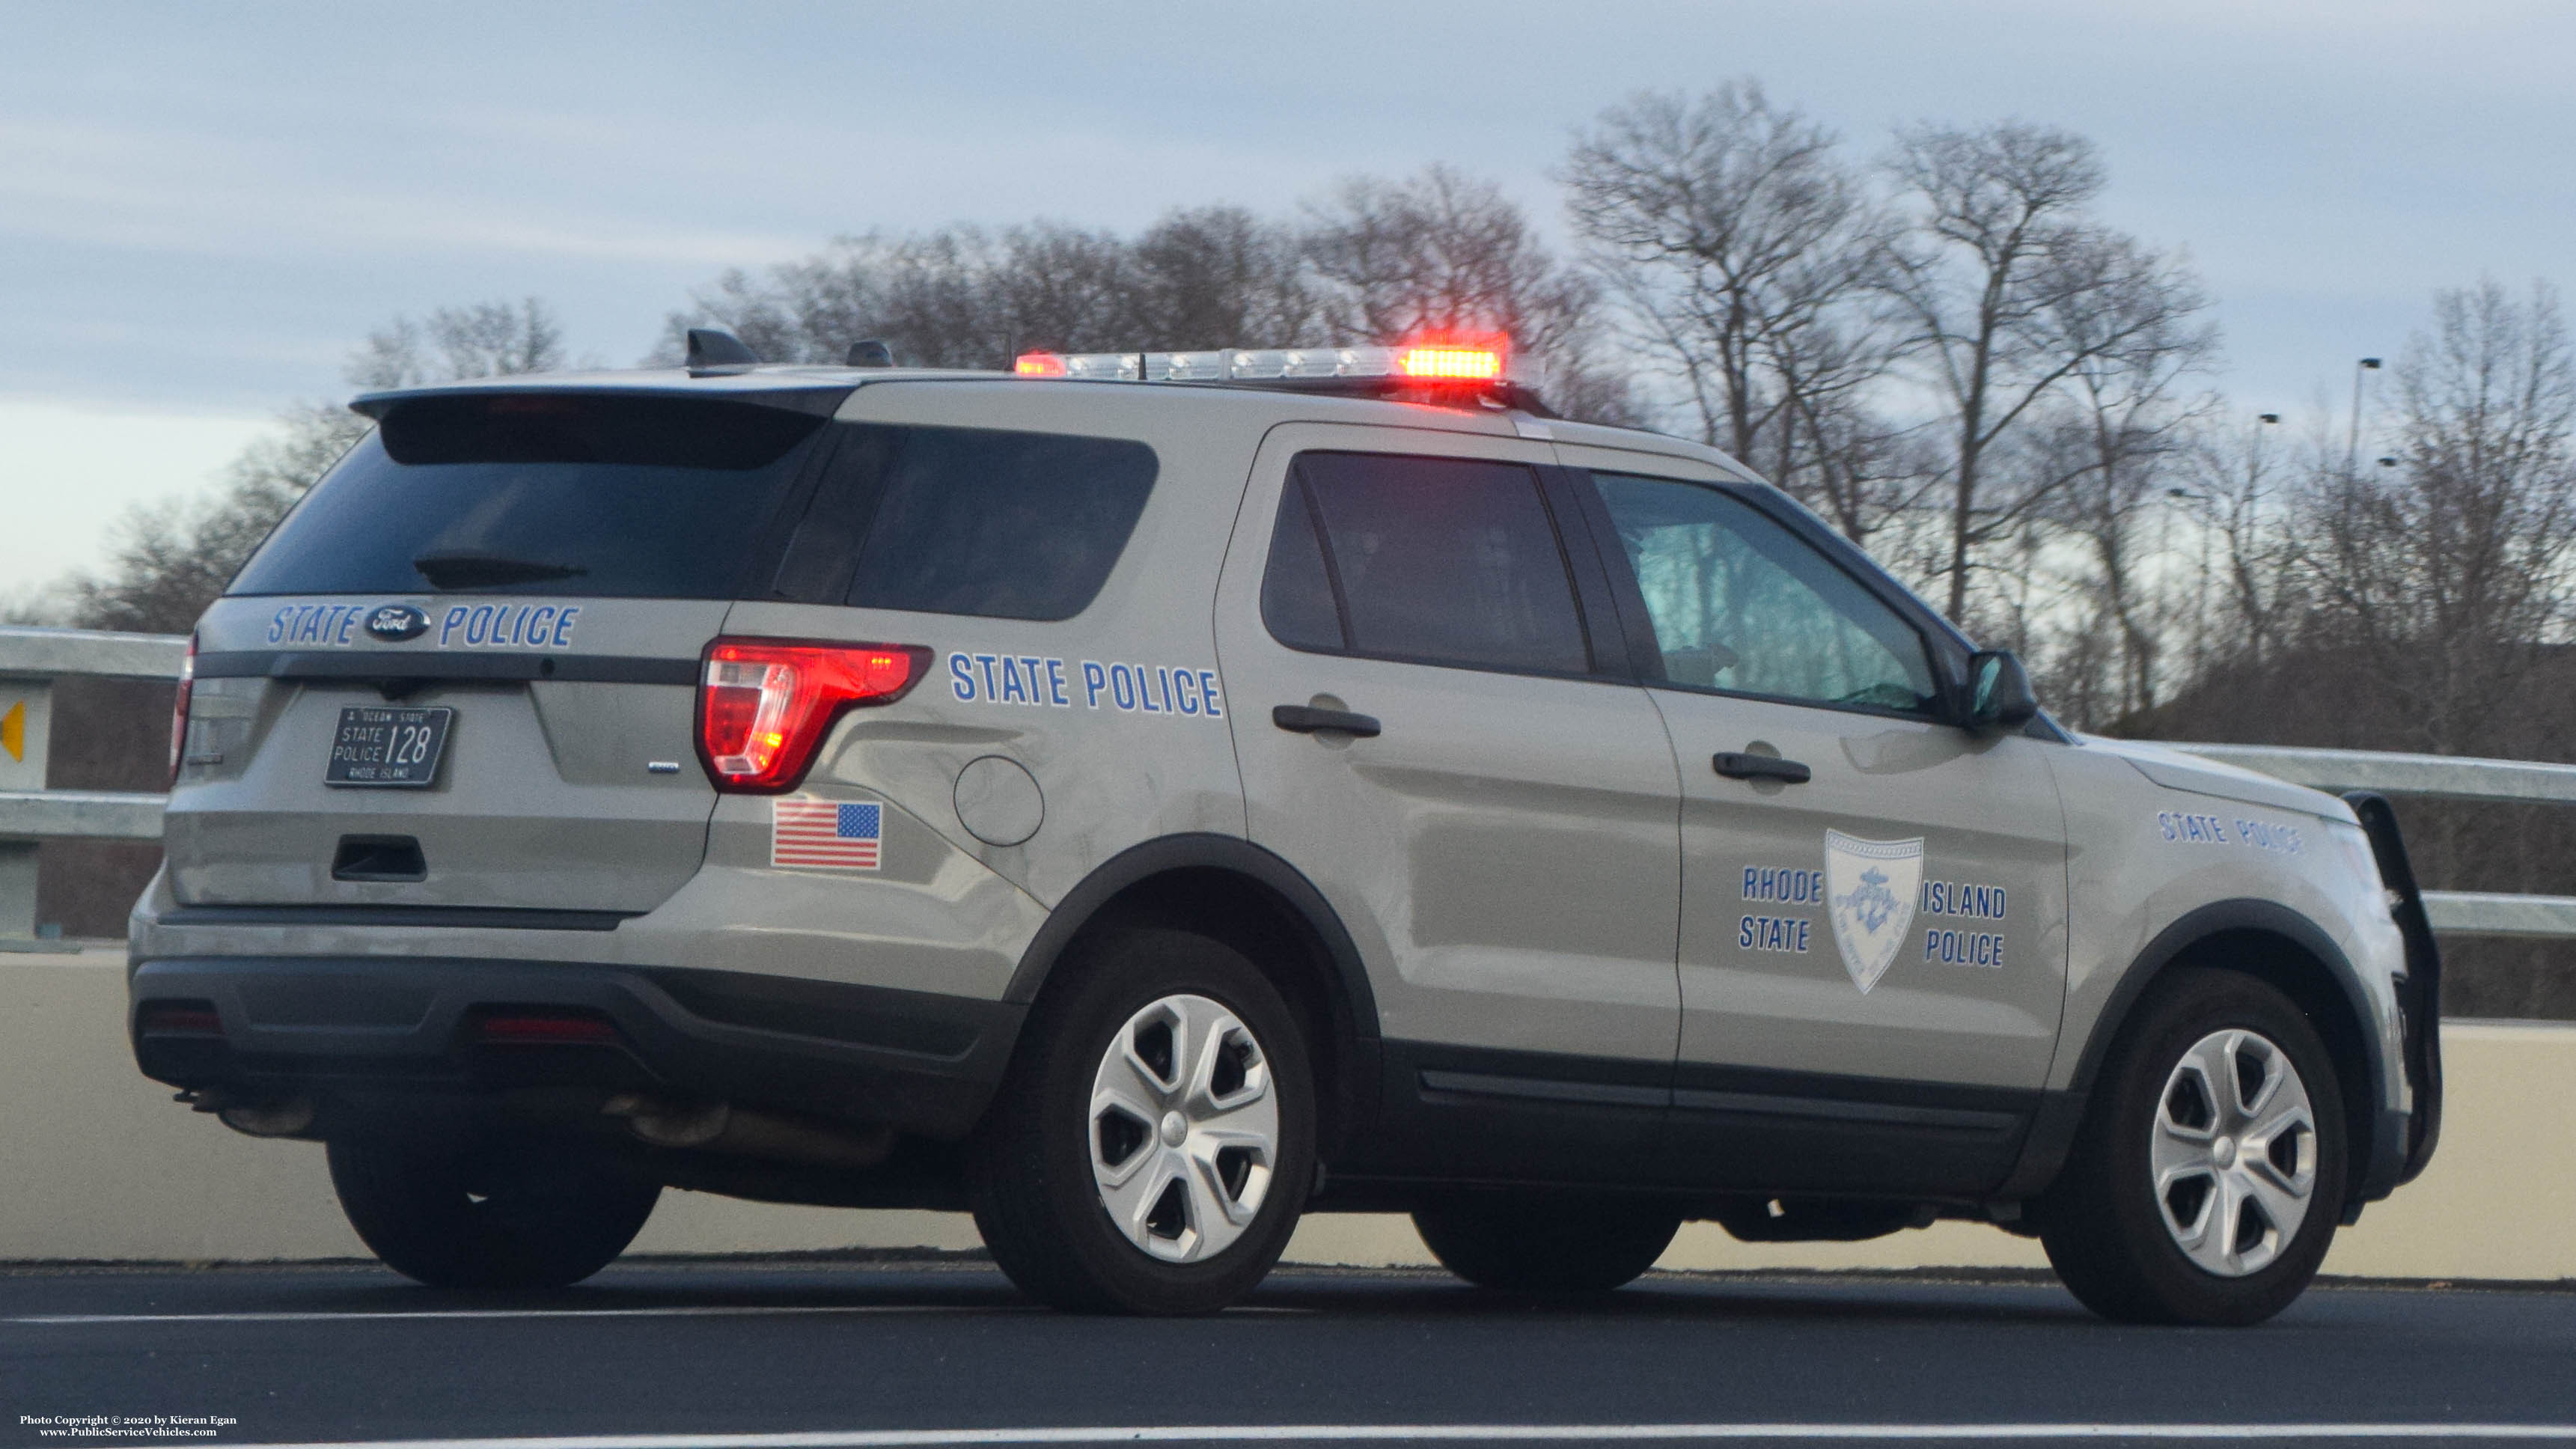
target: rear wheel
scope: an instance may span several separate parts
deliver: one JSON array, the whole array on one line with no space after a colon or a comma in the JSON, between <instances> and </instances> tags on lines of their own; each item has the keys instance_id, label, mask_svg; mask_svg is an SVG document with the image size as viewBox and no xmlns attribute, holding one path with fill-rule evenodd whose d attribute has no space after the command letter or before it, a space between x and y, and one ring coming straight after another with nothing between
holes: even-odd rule
<instances>
[{"instance_id":1,"label":"rear wheel","mask_svg":"<svg viewBox=\"0 0 2576 1449\"><path fill-rule=\"evenodd\" d=\"M1415 1209L1412 1221L1435 1257L1454 1274L1483 1288L1543 1294L1605 1292L1626 1284L1648 1270L1669 1245L1681 1222L1678 1211L1648 1202L1612 1197L1500 1192L1460 1192Z\"/></svg>"},{"instance_id":2,"label":"rear wheel","mask_svg":"<svg viewBox=\"0 0 2576 1449\"><path fill-rule=\"evenodd\" d=\"M332 1181L349 1222L371 1250L396 1271L430 1286L479 1289L559 1287L586 1279L617 1258L639 1233L658 1200L660 1185L625 1171L615 1159L585 1143L498 1135L464 1142L369 1137L333 1139L327 1148Z\"/></svg>"},{"instance_id":3,"label":"rear wheel","mask_svg":"<svg viewBox=\"0 0 2576 1449\"><path fill-rule=\"evenodd\" d=\"M997 1262L1021 1289L1053 1305L1073 1310L1176 1314L1213 1312L1252 1291L1285 1247L1315 1176L1313 1091L1304 1042L1288 1006L1250 960L1213 939L1172 930L1136 930L1101 939L1067 964L1028 1021L1022 1048L969 1156L975 1219Z\"/></svg>"},{"instance_id":4,"label":"rear wheel","mask_svg":"<svg viewBox=\"0 0 2576 1449\"><path fill-rule=\"evenodd\" d=\"M2271 1318L2298 1297L2323 1261L2338 1221L2347 1173L2347 1142L2338 1083L2324 1045L2296 1007L2272 987L2240 974L2189 967L2172 972L2150 989L2126 1037L2109 1056L2074 1154L2038 1208L2041 1237L2053 1265L2080 1301L2107 1318L2130 1322L2245 1325Z\"/></svg>"}]
</instances>

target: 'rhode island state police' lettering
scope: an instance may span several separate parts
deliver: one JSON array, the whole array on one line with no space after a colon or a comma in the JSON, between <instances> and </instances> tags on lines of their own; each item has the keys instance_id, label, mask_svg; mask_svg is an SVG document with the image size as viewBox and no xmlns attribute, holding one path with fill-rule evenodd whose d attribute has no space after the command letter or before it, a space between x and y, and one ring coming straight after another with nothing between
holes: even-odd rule
<instances>
[{"instance_id":1,"label":"'rhode island state police' lettering","mask_svg":"<svg viewBox=\"0 0 2576 1449\"><path fill-rule=\"evenodd\" d=\"M1821 905L1825 898L1823 871L1799 868L1746 866L1743 871L1742 900L1797 905Z\"/></svg>"},{"instance_id":2,"label":"'rhode island state police' lettering","mask_svg":"<svg viewBox=\"0 0 2576 1449\"><path fill-rule=\"evenodd\" d=\"M1934 927L1926 932L1923 959L1928 962L2000 969L2005 965L2005 936L1999 933L1974 932Z\"/></svg>"},{"instance_id":3,"label":"'rhode island state police' lettering","mask_svg":"<svg viewBox=\"0 0 2576 1449\"><path fill-rule=\"evenodd\" d=\"M1221 689L1215 671L1188 666L1138 664L958 651L947 655L948 684L957 702L1045 708L1076 708L1117 713L1214 720L1224 718Z\"/></svg>"},{"instance_id":4,"label":"'rhode island state police' lettering","mask_svg":"<svg viewBox=\"0 0 2576 1449\"><path fill-rule=\"evenodd\" d=\"M2000 921L2006 919L2006 890L2003 886L1966 882L1934 882L1924 883L1921 913L1926 916L1966 917L1985 920Z\"/></svg>"},{"instance_id":5,"label":"'rhode island state police' lettering","mask_svg":"<svg viewBox=\"0 0 2576 1449\"><path fill-rule=\"evenodd\" d=\"M1808 952L1811 936L1811 923L1808 919L1760 915L1743 915L1739 925L1739 949L1802 954Z\"/></svg>"}]
</instances>

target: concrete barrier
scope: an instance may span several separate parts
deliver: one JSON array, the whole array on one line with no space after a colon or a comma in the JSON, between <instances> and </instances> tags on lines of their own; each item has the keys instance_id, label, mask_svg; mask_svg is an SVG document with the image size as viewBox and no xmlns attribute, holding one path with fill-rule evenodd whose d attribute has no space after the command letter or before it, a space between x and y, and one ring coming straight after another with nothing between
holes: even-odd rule
<instances>
[{"instance_id":1,"label":"concrete barrier","mask_svg":"<svg viewBox=\"0 0 2576 1449\"><path fill-rule=\"evenodd\" d=\"M312 1144L247 1139L171 1102L169 1090L137 1075L124 1037L122 951L103 949L74 954L0 957L0 1260L216 1261L364 1256L332 1197L321 1150ZM2455 1021L2446 1027L2450 1091L2443 1146L2426 1176L2341 1235L2326 1272L2414 1278L2576 1279L2576 1025ZM635 1253L735 1253L869 1247L972 1248L977 1234L962 1215L788 1207L672 1191L635 1245ZM1662 1263L1673 1268L2045 1267L2037 1244L1979 1224L1949 1223L1859 1244L1745 1245L1707 1223L1687 1226ZM1376 1265L1431 1261L1404 1218L1328 1214L1307 1220L1288 1249L1291 1261Z\"/></svg>"}]
</instances>

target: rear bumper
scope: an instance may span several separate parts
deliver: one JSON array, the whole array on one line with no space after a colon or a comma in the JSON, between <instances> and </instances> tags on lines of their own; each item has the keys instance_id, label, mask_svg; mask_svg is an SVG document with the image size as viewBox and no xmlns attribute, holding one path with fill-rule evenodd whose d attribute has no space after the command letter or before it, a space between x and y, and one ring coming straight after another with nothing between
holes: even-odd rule
<instances>
[{"instance_id":1,"label":"rear bumper","mask_svg":"<svg viewBox=\"0 0 2576 1449\"><path fill-rule=\"evenodd\" d=\"M142 1072L169 1085L256 1097L411 1094L475 1097L535 1085L650 1091L676 1098L731 1102L954 1140L972 1129L997 1087L1027 1007L1003 1002L720 971L460 959L226 956L158 959L138 963L132 974L129 1031ZM615 1027L613 1042L532 1045L484 1041L476 1023L497 1009L549 1009L603 1019ZM142 1031L146 1010L158 1004L196 1013L182 1029Z\"/></svg>"}]
</instances>

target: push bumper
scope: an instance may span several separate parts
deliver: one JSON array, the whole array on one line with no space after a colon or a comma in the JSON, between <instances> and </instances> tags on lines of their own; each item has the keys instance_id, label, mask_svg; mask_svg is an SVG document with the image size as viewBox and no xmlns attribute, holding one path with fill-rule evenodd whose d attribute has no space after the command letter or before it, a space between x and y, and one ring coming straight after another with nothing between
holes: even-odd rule
<instances>
[{"instance_id":1,"label":"push bumper","mask_svg":"<svg viewBox=\"0 0 2576 1449\"><path fill-rule=\"evenodd\" d=\"M2440 1035L2442 961L2392 806L2379 794L2357 791L2344 795L2370 842L2384 886L2396 897L2391 912L2405 940L2407 972L2398 992L2403 1031L2401 1066L2410 1090L2410 1112L2383 1112L2377 1124L2370 1172L2354 1200L2378 1200L2422 1173L2439 1142L2444 1092Z\"/></svg>"},{"instance_id":2,"label":"push bumper","mask_svg":"<svg viewBox=\"0 0 2576 1449\"><path fill-rule=\"evenodd\" d=\"M953 1141L969 1132L996 1090L1027 1007L1010 1003L729 972L490 960L199 956L139 962L131 976L130 1036L143 1074L175 1086L260 1100L292 1096L481 1096L534 1086L648 1091L676 1099L733 1102ZM533 1037L506 1024L549 1020L594 1023L592 1030Z\"/></svg>"}]
</instances>

